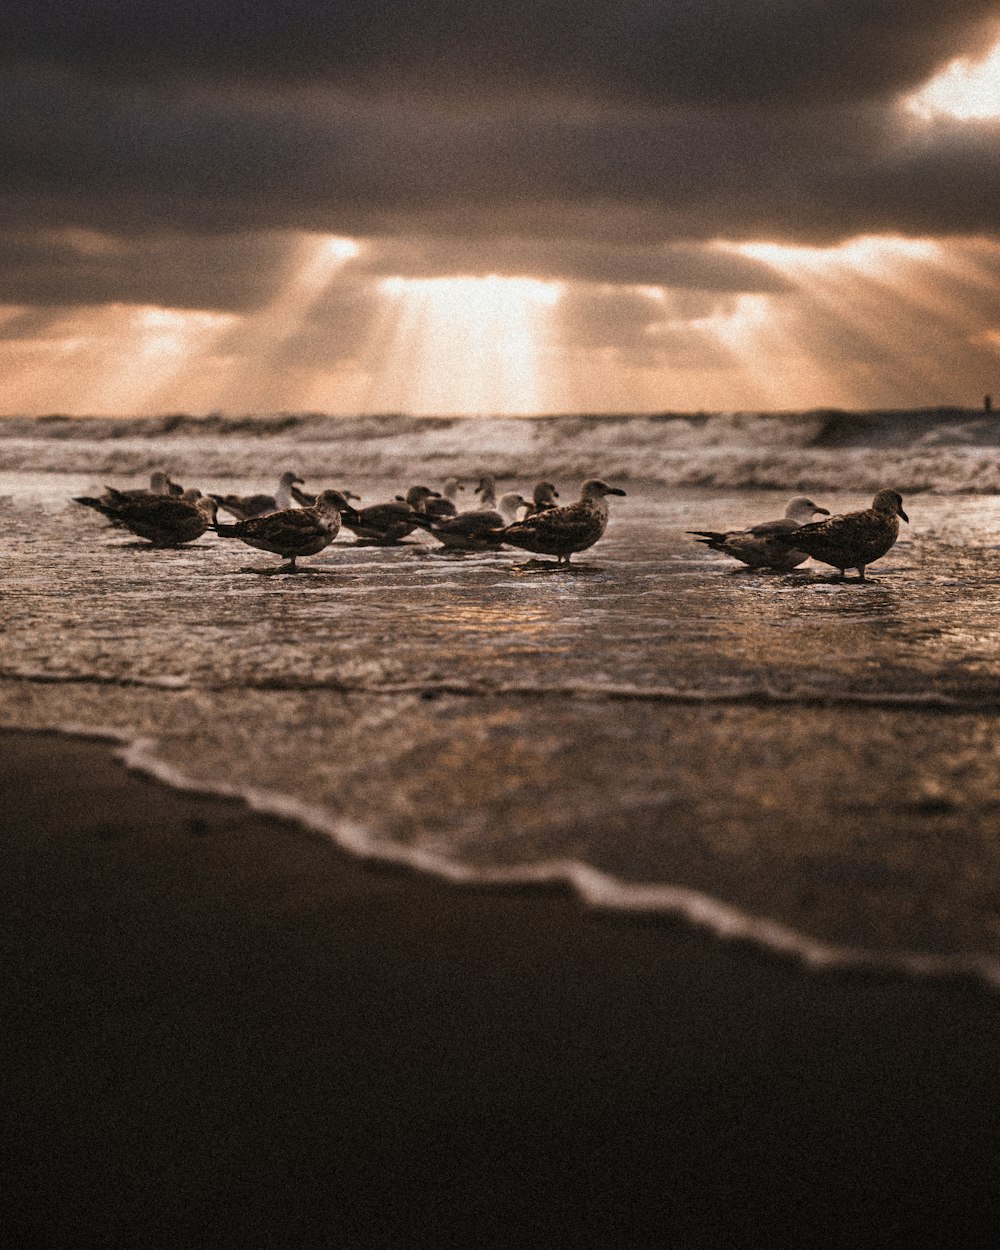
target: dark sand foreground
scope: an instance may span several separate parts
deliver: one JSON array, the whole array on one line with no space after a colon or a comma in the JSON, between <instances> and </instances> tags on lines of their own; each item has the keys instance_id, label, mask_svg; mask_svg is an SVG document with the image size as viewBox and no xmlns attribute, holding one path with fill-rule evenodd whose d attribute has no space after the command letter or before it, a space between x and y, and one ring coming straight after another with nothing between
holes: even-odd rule
<instances>
[{"instance_id":1,"label":"dark sand foreground","mask_svg":"<svg viewBox=\"0 0 1000 1250\"><path fill-rule=\"evenodd\" d=\"M181 794L122 769L105 744L52 736L0 733L2 995L5 1243L10 1245L371 1247L442 1246L987 1246L1000 1232L1000 1002L978 989L808 973L671 923L591 914L564 892L468 890L352 861L326 842L231 802Z\"/></svg>"}]
</instances>

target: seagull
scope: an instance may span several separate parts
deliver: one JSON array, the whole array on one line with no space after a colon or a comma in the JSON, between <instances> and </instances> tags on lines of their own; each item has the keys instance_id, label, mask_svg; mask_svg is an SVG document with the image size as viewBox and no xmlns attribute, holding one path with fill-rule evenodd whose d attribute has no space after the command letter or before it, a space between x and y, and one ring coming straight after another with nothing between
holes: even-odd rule
<instances>
[{"instance_id":1,"label":"seagull","mask_svg":"<svg viewBox=\"0 0 1000 1250\"><path fill-rule=\"evenodd\" d=\"M572 504L548 509L506 527L498 536L506 543L540 554L555 555L559 565L570 563L571 553L588 549L602 537L608 522L607 495L625 496L626 492L597 479L589 479L583 483L580 500Z\"/></svg>"},{"instance_id":2,"label":"seagull","mask_svg":"<svg viewBox=\"0 0 1000 1250\"><path fill-rule=\"evenodd\" d=\"M327 490L320 493L314 506L285 509L262 516L248 518L231 525L222 524L215 527L222 538L236 538L253 547L278 554L287 560L288 564L274 569L254 571L297 573L296 559L301 556L314 555L326 548L335 538L340 530L342 513L350 508L347 499L338 491Z\"/></svg>"},{"instance_id":3,"label":"seagull","mask_svg":"<svg viewBox=\"0 0 1000 1250\"><path fill-rule=\"evenodd\" d=\"M242 521L251 518L258 517L290 509L293 503L291 489L294 484L301 484L303 479L291 471L285 471L280 478L278 487L274 495L258 494L242 496L231 494L225 496L216 494L211 496L219 507Z\"/></svg>"},{"instance_id":4,"label":"seagull","mask_svg":"<svg viewBox=\"0 0 1000 1250\"><path fill-rule=\"evenodd\" d=\"M478 507L484 509L495 509L497 499L495 478L488 474L482 476L476 488L474 493L480 497Z\"/></svg>"},{"instance_id":5,"label":"seagull","mask_svg":"<svg viewBox=\"0 0 1000 1250\"><path fill-rule=\"evenodd\" d=\"M185 490L178 484L173 482L165 472L158 470L151 474L149 488L120 489L107 486L103 495L96 497L74 497L73 502L93 508L108 517L113 523L118 524L111 512L125 499L133 500L154 497L172 496L181 497Z\"/></svg>"},{"instance_id":6,"label":"seagull","mask_svg":"<svg viewBox=\"0 0 1000 1250\"><path fill-rule=\"evenodd\" d=\"M438 497L438 493L425 486L413 486L407 493L405 500L396 500L359 509L349 507L342 515L342 523L360 539L380 545L391 545L397 543L414 531L417 527L422 504L427 498Z\"/></svg>"},{"instance_id":7,"label":"seagull","mask_svg":"<svg viewBox=\"0 0 1000 1250\"><path fill-rule=\"evenodd\" d=\"M817 505L805 496L796 496L787 505L783 518L763 523L748 529L723 532L705 531L686 531L700 542L712 549L731 556L753 569L766 568L788 571L803 563L808 557L805 552L779 545L772 541L775 535L793 532L817 515L830 516L829 511Z\"/></svg>"},{"instance_id":8,"label":"seagull","mask_svg":"<svg viewBox=\"0 0 1000 1250\"><path fill-rule=\"evenodd\" d=\"M445 518L457 516L459 510L456 502L458 493L465 488L456 477L450 477L443 483L440 495L428 497L423 503L419 510L429 516Z\"/></svg>"},{"instance_id":9,"label":"seagull","mask_svg":"<svg viewBox=\"0 0 1000 1250\"><path fill-rule=\"evenodd\" d=\"M110 519L114 525L125 528L157 547L175 547L195 540L214 524L217 504L211 497L184 498L168 495L147 494L136 497L109 488L110 500L106 503L101 500L79 500L95 508Z\"/></svg>"},{"instance_id":10,"label":"seagull","mask_svg":"<svg viewBox=\"0 0 1000 1250\"><path fill-rule=\"evenodd\" d=\"M441 516L456 516L458 510L454 502L454 496L450 497L426 487L418 486L411 486L406 495L396 495L394 501L408 503L414 510L426 515ZM447 479L456 484L455 489L458 489L456 479Z\"/></svg>"},{"instance_id":11,"label":"seagull","mask_svg":"<svg viewBox=\"0 0 1000 1250\"><path fill-rule=\"evenodd\" d=\"M884 489L877 492L870 508L831 517L824 521L805 525L790 534L775 535L774 540L779 546L792 547L838 570L842 581L848 568L857 568L860 582L865 582L865 568L886 554L898 539L899 519L908 522L900 494L894 490Z\"/></svg>"},{"instance_id":12,"label":"seagull","mask_svg":"<svg viewBox=\"0 0 1000 1250\"><path fill-rule=\"evenodd\" d=\"M546 481L541 481L536 484L533 490L532 501L527 504L525 519L538 513L557 506L556 501L559 497L559 493L554 484Z\"/></svg>"},{"instance_id":13,"label":"seagull","mask_svg":"<svg viewBox=\"0 0 1000 1250\"><path fill-rule=\"evenodd\" d=\"M462 512L452 517L420 516L417 522L418 526L428 531L446 547L457 550L472 551L500 550L503 544L502 533L505 527L513 521L519 508L526 505L527 501L518 493L511 492L501 496L496 509L479 509Z\"/></svg>"},{"instance_id":14,"label":"seagull","mask_svg":"<svg viewBox=\"0 0 1000 1250\"><path fill-rule=\"evenodd\" d=\"M143 498L151 495L164 496L162 495L181 496L184 492L184 488L172 480L167 473L157 470L150 475L150 484L148 488L129 489L118 491L119 494L132 498Z\"/></svg>"},{"instance_id":15,"label":"seagull","mask_svg":"<svg viewBox=\"0 0 1000 1250\"><path fill-rule=\"evenodd\" d=\"M295 502L305 507L309 507L314 506L318 497L318 493L311 493L301 490L299 486L292 484L290 488L290 492L292 497ZM360 500L360 496L346 489L339 492L346 500Z\"/></svg>"}]
</instances>

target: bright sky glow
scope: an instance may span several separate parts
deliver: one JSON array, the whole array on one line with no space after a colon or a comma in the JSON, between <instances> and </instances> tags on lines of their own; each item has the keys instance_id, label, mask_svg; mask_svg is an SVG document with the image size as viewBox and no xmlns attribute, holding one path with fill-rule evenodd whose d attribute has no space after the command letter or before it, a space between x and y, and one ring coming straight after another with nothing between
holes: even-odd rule
<instances>
[{"instance_id":1,"label":"bright sky glow","mask_svg":"<svg viewBox=\"0 0 1000 1250\"><path fill-rule=\"evenodd\" d=\"M288 260L284 281L269 304L249 316L120 304L59 309L30 332L30 308L0 307L0 411L100 413L329 411L434 414L538 414L543 412L902 406L973 401L996 386L1000 368L1000 321L994 295L1000 249L988 243L862 237L827 249L760 242L726 248L773 267L789 283L786 291L737 294L535 280L526 277L380 278L365 270L367 245L343 238L302 235ZM360 307L365 320L350 331Z\"/></svg>"},{"instance_id":2,"label":"bright sky glow","mask_svg":"<svg viewBox=\"0 0 1000 1250\"><path fill-rule=\"evenodd\" d=\"M895 238L861 237L829 248L801 247L768 243L741 244L736 250L755 259L761 260L783 272L791 273L834 268L852 268L872 272L884 271L904 260L931 260L938 254L938 246L931 241Z\"/></svg>"},{"instance_id":3,"label":"bright sky glow","mask_svg":"<svg viewBox=\"0 0 1000 1250\"><path fill-rule=\"evenodd\" d=\"M371 365L375 384L367 406L373 411L403 411L418 414L533 414L545 409L545 357L550 326L549 315L559 298L561 287L558 283L491 275L483 278L387 279L379 285L387 304L387 322L380 333Z\"/></svg>"},{"instance_id":4,"label":"bright sky glow","mask_svg":"<svg viewBox=\"0 0 1000 1250\"><path fill-rule=\"evenodd\" d=\"M962 57L954 60L939 74L906 101L908 108L928 120L944 114L960 120L974 120L1000 117L1000 43L984 58L977 61Z\"/></svg>"}]
</instances>

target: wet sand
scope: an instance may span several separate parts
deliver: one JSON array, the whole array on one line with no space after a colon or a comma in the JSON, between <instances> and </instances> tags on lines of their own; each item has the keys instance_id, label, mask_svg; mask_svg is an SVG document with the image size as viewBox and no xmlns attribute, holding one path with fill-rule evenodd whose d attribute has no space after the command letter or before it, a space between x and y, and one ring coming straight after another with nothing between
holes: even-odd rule
<instances>
[{"instance_id":1,"label":"wet sand","mask_svg":"<svg viewBox=\"0 0 1000 1250\"><path fill-rule=\"evenodd\" d=\"M352 860L323 839L230 802L178 792L121 768L107 744L42 734L0 733L1 929L5 967L0 993L7 1056L0 1070L5 1126L5 1226L9 1243L54 1246L674 1246L992 1246L999 1220L1000 1005L979 989L841 974L814 975L745 946L726 945L674 923L589 912L565 891L464 889Z\"/></svg>"}]
</instances>

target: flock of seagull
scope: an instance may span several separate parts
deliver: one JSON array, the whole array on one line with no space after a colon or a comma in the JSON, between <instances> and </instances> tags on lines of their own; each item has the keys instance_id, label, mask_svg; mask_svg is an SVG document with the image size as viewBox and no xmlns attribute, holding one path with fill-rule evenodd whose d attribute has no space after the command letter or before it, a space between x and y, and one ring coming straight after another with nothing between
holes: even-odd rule
<instances>
[{"instance_id":1,"label":"flock of seagull","mask_svg":"<svg viewBox=\"0 0 1000 1250\"><path fill-rule=\"evenodd\" d=\"M602 537L608 522L607 495L624 496L626 492L595 478L584 481L578 501L560 507L554 483L538 482L530 500L514 492L497 497L495 478L485 475L474 490L479 499L475 507L460 512L456 499L463 484L451 477L440 492L419 484L391 501L356 508L358 497L349 491L325 490L314 496L302 490L303 480L291 471L282 474L275 495L204 494L196 488L186 490L160 470L152 475L149 488L126 490L107 487L100 497L75 497L74 502L97 510L116 527L126 529L157 547L177 547L196 539L208 531L281 556L287 563L254 572L298 572L297 558L318 554L334 541L342 527L353 532L360 542L382 546L397 545L419 528L426 531L444 547L464 551L497 551L507 544L538 555L556 556L556 565L569 565L572 554L588 549ZM230 524L217 519L221 511L236 519Z\"/></svg>"},{"instance_id":2,"label":"flock of seagull","mask_svg":"<svg viewBox=\"0 0 1000 1250\"><path fill-rule=\"evenodd\" d=\"M121 490L109 486L99 497L75 497L74 502L97 510L116 527L127 529L157 547L179 547L210 531L282 557L285 564L251 571L298 573L297 559L324 551L345 527L361 542L383 546L397 545L419 528L453 551L500 551L505 545L556 558L556 565L569 565L572 554L591 548L604 535L609 515L607 497L626 493L597 478L584 481L579 499L567 506L556 503L560 495L551 481L538 482L529 500L514 491L498 497L494 477L484 476L475 488L476 506L460 511L457 500L463 485L452 476L439 492L421 484L389 501L358 508L359 497L350 491L326 490L314 495L303 490L304 482L294 471L282 473L275 494L204 494L195 488L185 490L162 471L153 472L148 488ZM866 568L888 552L898 538L899 520L908 521L899 493L885 488L877 492L869 508L834 516L803 495L792 498L783 517L737 531L687 531L695 540L756 570L792 571L810 557L837 569L842 580L852 568L864 582ZM218 520L220 511L234 518L232 524Z\"/></svg>"}]
</instances>

